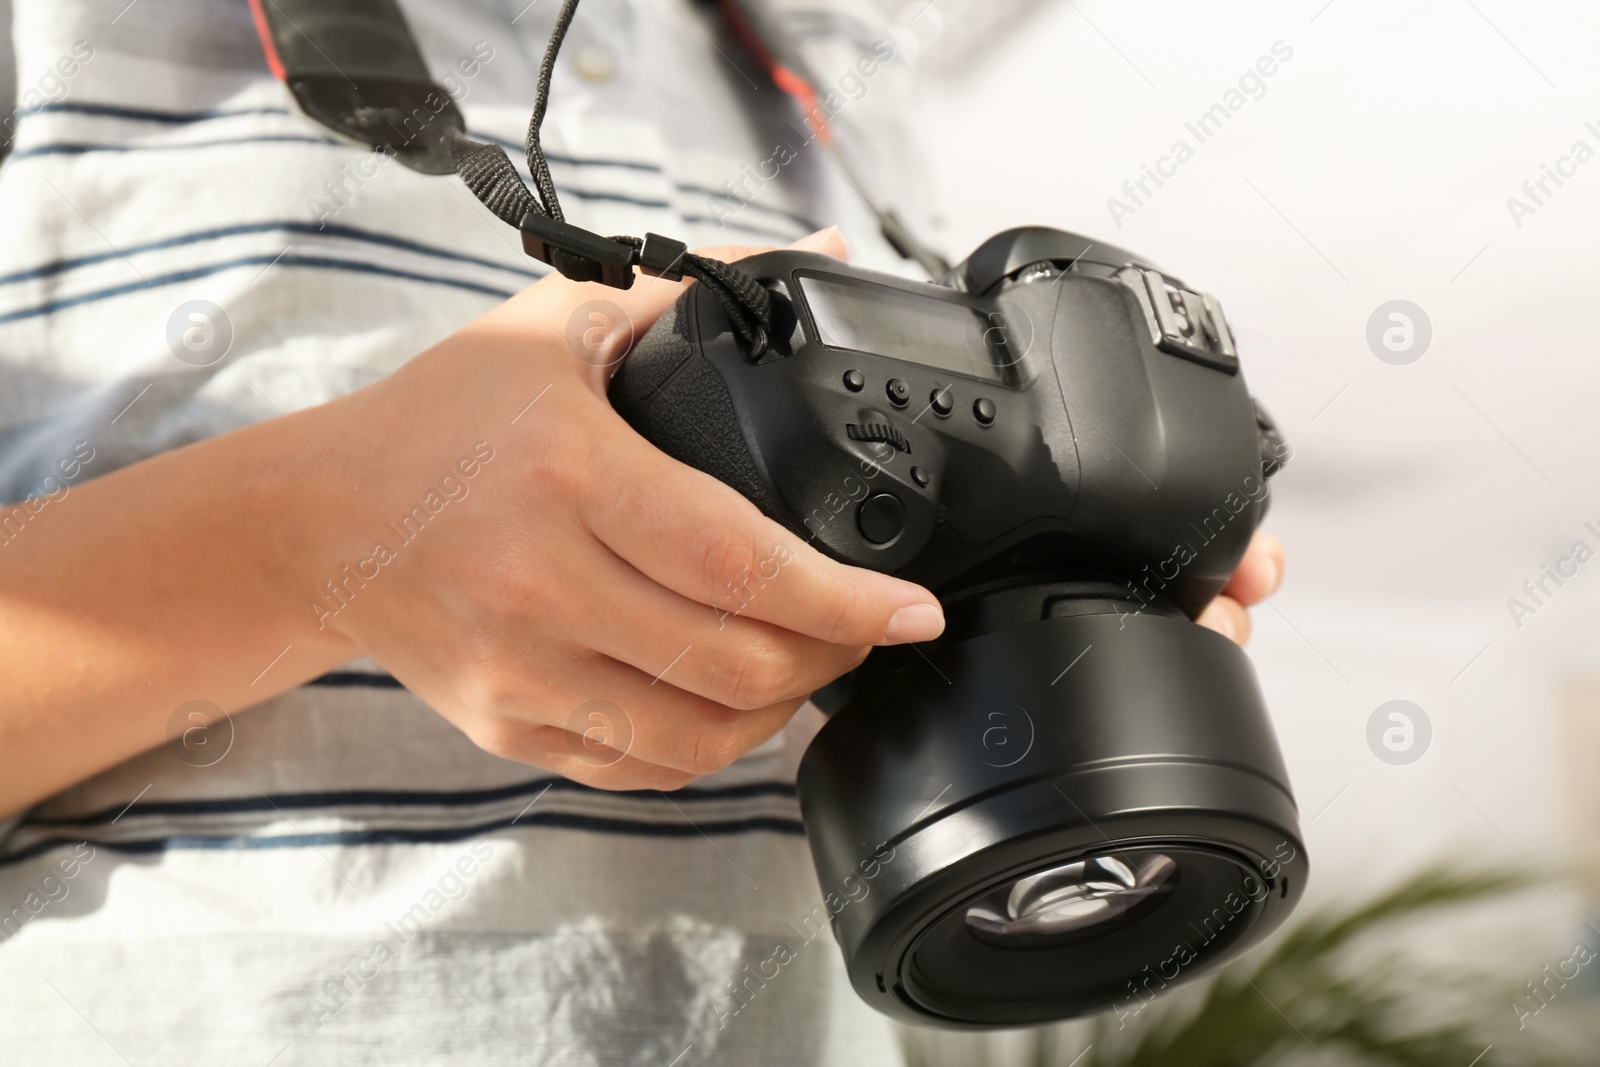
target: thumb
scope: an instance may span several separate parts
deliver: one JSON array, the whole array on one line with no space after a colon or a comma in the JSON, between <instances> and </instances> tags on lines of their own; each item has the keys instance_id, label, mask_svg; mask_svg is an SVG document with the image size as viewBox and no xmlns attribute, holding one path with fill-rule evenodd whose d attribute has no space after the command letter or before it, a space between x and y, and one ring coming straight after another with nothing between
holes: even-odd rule
<instances>
[{"instance_id":1,"label":"thumb","mask_svg":"<svg viewBox=\"0 0 1600 1067\"><path fill-rule=\"evenodd\" d=\"M569 308L582 308L592 301L606 301L620 313L592 321L613 323L606 329L601 357L604 362L618 362L692 281L671 282L640 274L629 290L610 289L597 283L572 283L562 279L567 289L578 291L567 299ZM830 226L798 239L788 247L794 250L816 252L843 260L849 257L848 243L836 226ZM731 246L698 248L695 254L729 263L770 251L771 247ZM549 279L533 287L544 286Z\"/></svg>"},{"instance_id":2,"label":"thumb","mask_svg":"<svg viewBox=\"0 0 1600 1067\"><path fill-rule=\"evenodd\" d=\"M847 242L836 226L830 226L797 239L787 247L791 250L815 252L841 259L848 259L849 251ZM772 247L730 246L705 247L696 250L698 255L727 262L734 262L747 257L772 251Z\"/></svg>"},{"instance_id":3,"label":"thumb","mask_svg":"<svg viewBox=\"0 0 1600 1067\"><path fill-rule=\"evenodd\" d=\"M849 260L849 249L847 241L836 226L830 226L798 239L788 247L794 250L818 252L842 260Z\"/></svg>"},{"instance_id":4,"label":"thumb","mask_svg":"<svg viewBox=\"0 0 1600 1067\"><path fill-rule=\"evenodd\" d=\"M501 313L520 320L524 328L538 326L548 332L555 328L570 336L549 339L573 347L573 336L581 338L579 358L599 370L612 369L692 282L687 278L677 282L640 274L629 289L620 290L594 282L574 282L553 272L508 301ZM848 244L835 225L795 240L791 249L816 252L842 259L849 257ZM746 246L718 246L697 250L697 254L731 262L771 249ZM603 390L605 374L594 379Z\"/></svg>"}]
</instances>

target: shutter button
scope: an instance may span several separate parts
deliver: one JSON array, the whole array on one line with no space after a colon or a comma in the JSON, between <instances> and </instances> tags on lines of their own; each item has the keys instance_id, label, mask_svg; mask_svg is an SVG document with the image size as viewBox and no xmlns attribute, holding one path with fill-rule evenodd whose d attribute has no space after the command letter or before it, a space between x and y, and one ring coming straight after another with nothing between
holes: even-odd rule
<instances>
[{"instance_id":1,"label":"shutter button","mask_svg":"<svg viewBox=\"0 0 1600 1067\"><path fill-rule=\"evenodd\" d=\"M980 424L987 426L994 422L996 415L996 408L994 402L985 396L974 401L973 409L975 417Z\"/></svg>"}]
</instances>

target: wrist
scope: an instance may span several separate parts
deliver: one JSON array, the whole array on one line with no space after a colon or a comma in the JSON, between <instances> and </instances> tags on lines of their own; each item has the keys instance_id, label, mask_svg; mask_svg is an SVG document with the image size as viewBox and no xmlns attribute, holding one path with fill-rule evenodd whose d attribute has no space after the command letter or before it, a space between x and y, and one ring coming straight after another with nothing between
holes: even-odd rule
<instances>
[{"instance_id":1,"label":"wrist","mask_svg":"<svg viewBox=\"0 0 1600 1067\"><path fill-rule=\"evenodd\" d=\"M339 578L339 561L361 542L364 515L368 508L357 485L333 454L342 452L335 432L338 421L324 422L316 409L288 415L245 431L238 468L248 472L240 499L245 536L252 546L250 555L260 562L262 583L267 587L281 630L300 658L310 656L321 669L329 669L360 655L363 651L350 633L333 624L330 612L316 610L317 604L331 604L329 584Z\"/></svg>"}]
</instances>

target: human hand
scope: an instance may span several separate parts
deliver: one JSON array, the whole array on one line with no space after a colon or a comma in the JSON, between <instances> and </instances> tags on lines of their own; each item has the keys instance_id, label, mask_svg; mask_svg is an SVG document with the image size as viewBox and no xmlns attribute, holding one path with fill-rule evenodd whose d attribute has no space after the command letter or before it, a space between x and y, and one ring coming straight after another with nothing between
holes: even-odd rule
<instances>
[{"instance_id":1,"label":"human hand","mask_svg":"<svg viewBox=\"0 0 1600 1067\"><path fill-rule=\"evenodd\" d=\"M1257 530L1242 560L1223 592L1203 610L1197 621L1242 645L1248 641L1253 626L1247 608L1261 602L1276 591L1281 584L1285 566L1285 549L1273 535Z\"/></svg>"},{"instance_id":2,"label":"human hand","mask_svg":"<svg viewBox=\"0 0 1600 1067\"><path fill-rule=\"evenodd\" d=\"M549 277L416 359L381 384L308 414L335 461L375 502L321 566L350 596L325 596L317 623L368 653L486 750L604 788L675 788L722 767L776 733L812 691L860 663L873 645L932 639L943 629L936 598L916 585L825 559L722 483L663 455L626 425L605 400L610 369L684 287L644 277L626 292ZM1275 590L1284 565L1281 545L1258 533L1233 580L1198 620L1243 644L1251 628L1245 608ZM609 303L600 338L577 354L567 338L570 322L592 331L585 305ZM842 257L846 249L835 231L824 231L800 245ZM377 563L355 526L391 542L392 560ZM779 575L748 598L750 574L776 566ZM414 509L431 489L442 504L436 519ZM731 260L758 250L725 248L707 252ZM353 590L343 566L361 560ZM415 536L400 515L423 519Z\"/></svg>"},{"instance_id":3,"label":"human hand","mask_svg":"<svg viewBox=\"0 0 1600 1067\"><path fill-rule=\"evenodd\" d=\"M629 329L595 331L583 304L602 300L637 337L684 288L645 277L626 293L552 278L535 285L377 384L337 401L172 450L76 485L32 522L44 531L8 540L0 576L0 661L9 682L0 700L0 816L14 812L169 739L172 709L198 697L232 714L368 653L485 748L600 787L675 787L726 764L776 731L810 691L857 665L873 645L935 638L944 616L926 589L828 561L769 521L734 490L661 454L626 425L606 402L607 367L626 351ZM1250 630L1244 608L1276 590L1284 565L1278 542L1259 534L1233 580L1199 620L1242 642ZM735 597L728 588L765 563L769 576ZM812 238L812 250L844 254L836 233ZM595 350L568 343L569 323L589 332ZM598 699L611 722L590 718Z\"/></svg>"},{"instance_id":4,"label":"human hand","mask_svg":"<svg viewBox=\"0 0 1600 1067\"><path fill-rule=\"evenodd\" d=\"M830 561L725 484L665 456L622 421L606 400L607 370L677 297L684 285L643 277L627 292L552 276L541 281L368 389L305 414L305 432L359 491L330 482L327 513L343 516L315 535L311 552L334 585L313 610L318 622L370 655L483 748L601 788L673 788L721 768L774 734L814 690L857 665L875 645L928 640L942 632L943 614L932 594L909 582ZM844 240L829 229L795 246L843 257ZM588 347L568 345L570 322L602 332ZM722 248L705 253L729 260L759 250ZM776 571L752 591L751 573Z\"/></svg>"}]
</instances>

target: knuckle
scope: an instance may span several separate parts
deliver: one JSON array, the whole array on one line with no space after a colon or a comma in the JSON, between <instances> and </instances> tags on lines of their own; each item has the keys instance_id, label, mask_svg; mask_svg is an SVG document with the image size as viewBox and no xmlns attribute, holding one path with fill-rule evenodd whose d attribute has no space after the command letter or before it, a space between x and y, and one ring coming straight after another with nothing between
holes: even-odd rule
<instances>
[{"instance_id":1,"label":"knuckle","mask_svg":"<svg viewBox=\"0 0 1600 1067\"><path fill-rule=\"evenodd\" d=\"M715 528L703 534L698 551L703 578L708 585L715 602L738 600L733 591L759 564L759 552L752 541L725 528Z\"/></svg>"},{"instance_id":2,"label":"knuckle","mask_svg":"<svg viewBox=\"0 0 1600 1067\"><path fill-rule=\"evenodd\" d=\"M751 711L767 707L793 694L800 667L798 658L788 643L773 635L759 635L748 639L725 653L719 670L720 678L716 689L725 705L738 710Z\"/></svg>"},{"instance_id":3,"label":"knuckle","mask_svg":"<svg viewBox=\"0 0 1600 1067\"><path fill-rule=\"evenodd\" d=\"M513 710L527 707L527 690L524 684L508 670L502 669L493 658L476 666L460 683L460 690L470 714L487 728L487 724L511 719Z\"/></svg>"},{"instance_id":4,"label":"knuckle","mask_svg":"<svg viewBox=\"0 0 1600 1067\"><path fill-rule=\"evenodd\" d=\"M460 596L455 600L478 644L476 661L497 661L507 647L500 631L532 621L544 622L558 617L569 605L566 601L571 588L560 568L550 566L538 546L523 538L498 535L481 540L466 572L461 578Z\"/></svg>"},{"instance_id":5,"label":"knuckle","mask_svg":"<svg viewBox=\"0 0 1600 1067\"><path fill-rule=\"evenodd\" d=\"M568 433L543 434L532 449L525 470L540 495L562 499L574 499L593 484L592 472L593 446L584 435Z\"/></svg>"},{"instance_id":6,"label":"knuckle","mask_svg":"<svg viewBox=\"0 0 1600 1067\"><path fill-rule=\"evenodd\" d=\"M526 727L503 715L488 713L475 716L463 729L469 739L483 751L498 757L519 762L529 762L529 732Z\"/></svg>"},{"instance_id":7,"label":"knuckle","mask_svg":"<svg viewBox=\"0 0 1600 1067\"><path fill-rule=\"evenodd\" d=\"M548 621L559 616L563 603L559 585L547 567L541 567L524 552L512 552L493 564L493 579L484 609L492 618L503 616L515 625L531 620Z\"/></svg>"},{"instance_id":8,"label":"knuckle","mask_svg":"<svg viewBox=\"0 0 1600 1067\"><path fill-rule=\"evenodd\" d=\"M461 681L461 713L451 717L471 742L488 753L505 759L548 767L552 742L560 731L541 722L537 705L542 695L523 679L509 672L483 668Z\"/></svg>"},{"instance_id":9,"label":"knuckle","mask_svg":"<svg viewBox=\"0 0 1600 1067\"><path fill-rule=\"evenodd\" d=\"M734 732L722 726L714 726L697 730L686 736L681 743L680 772L688 772L694 777L715 773L728 767L742 754L743 748L740 737Z\"/></svg>"}]
</instances>

